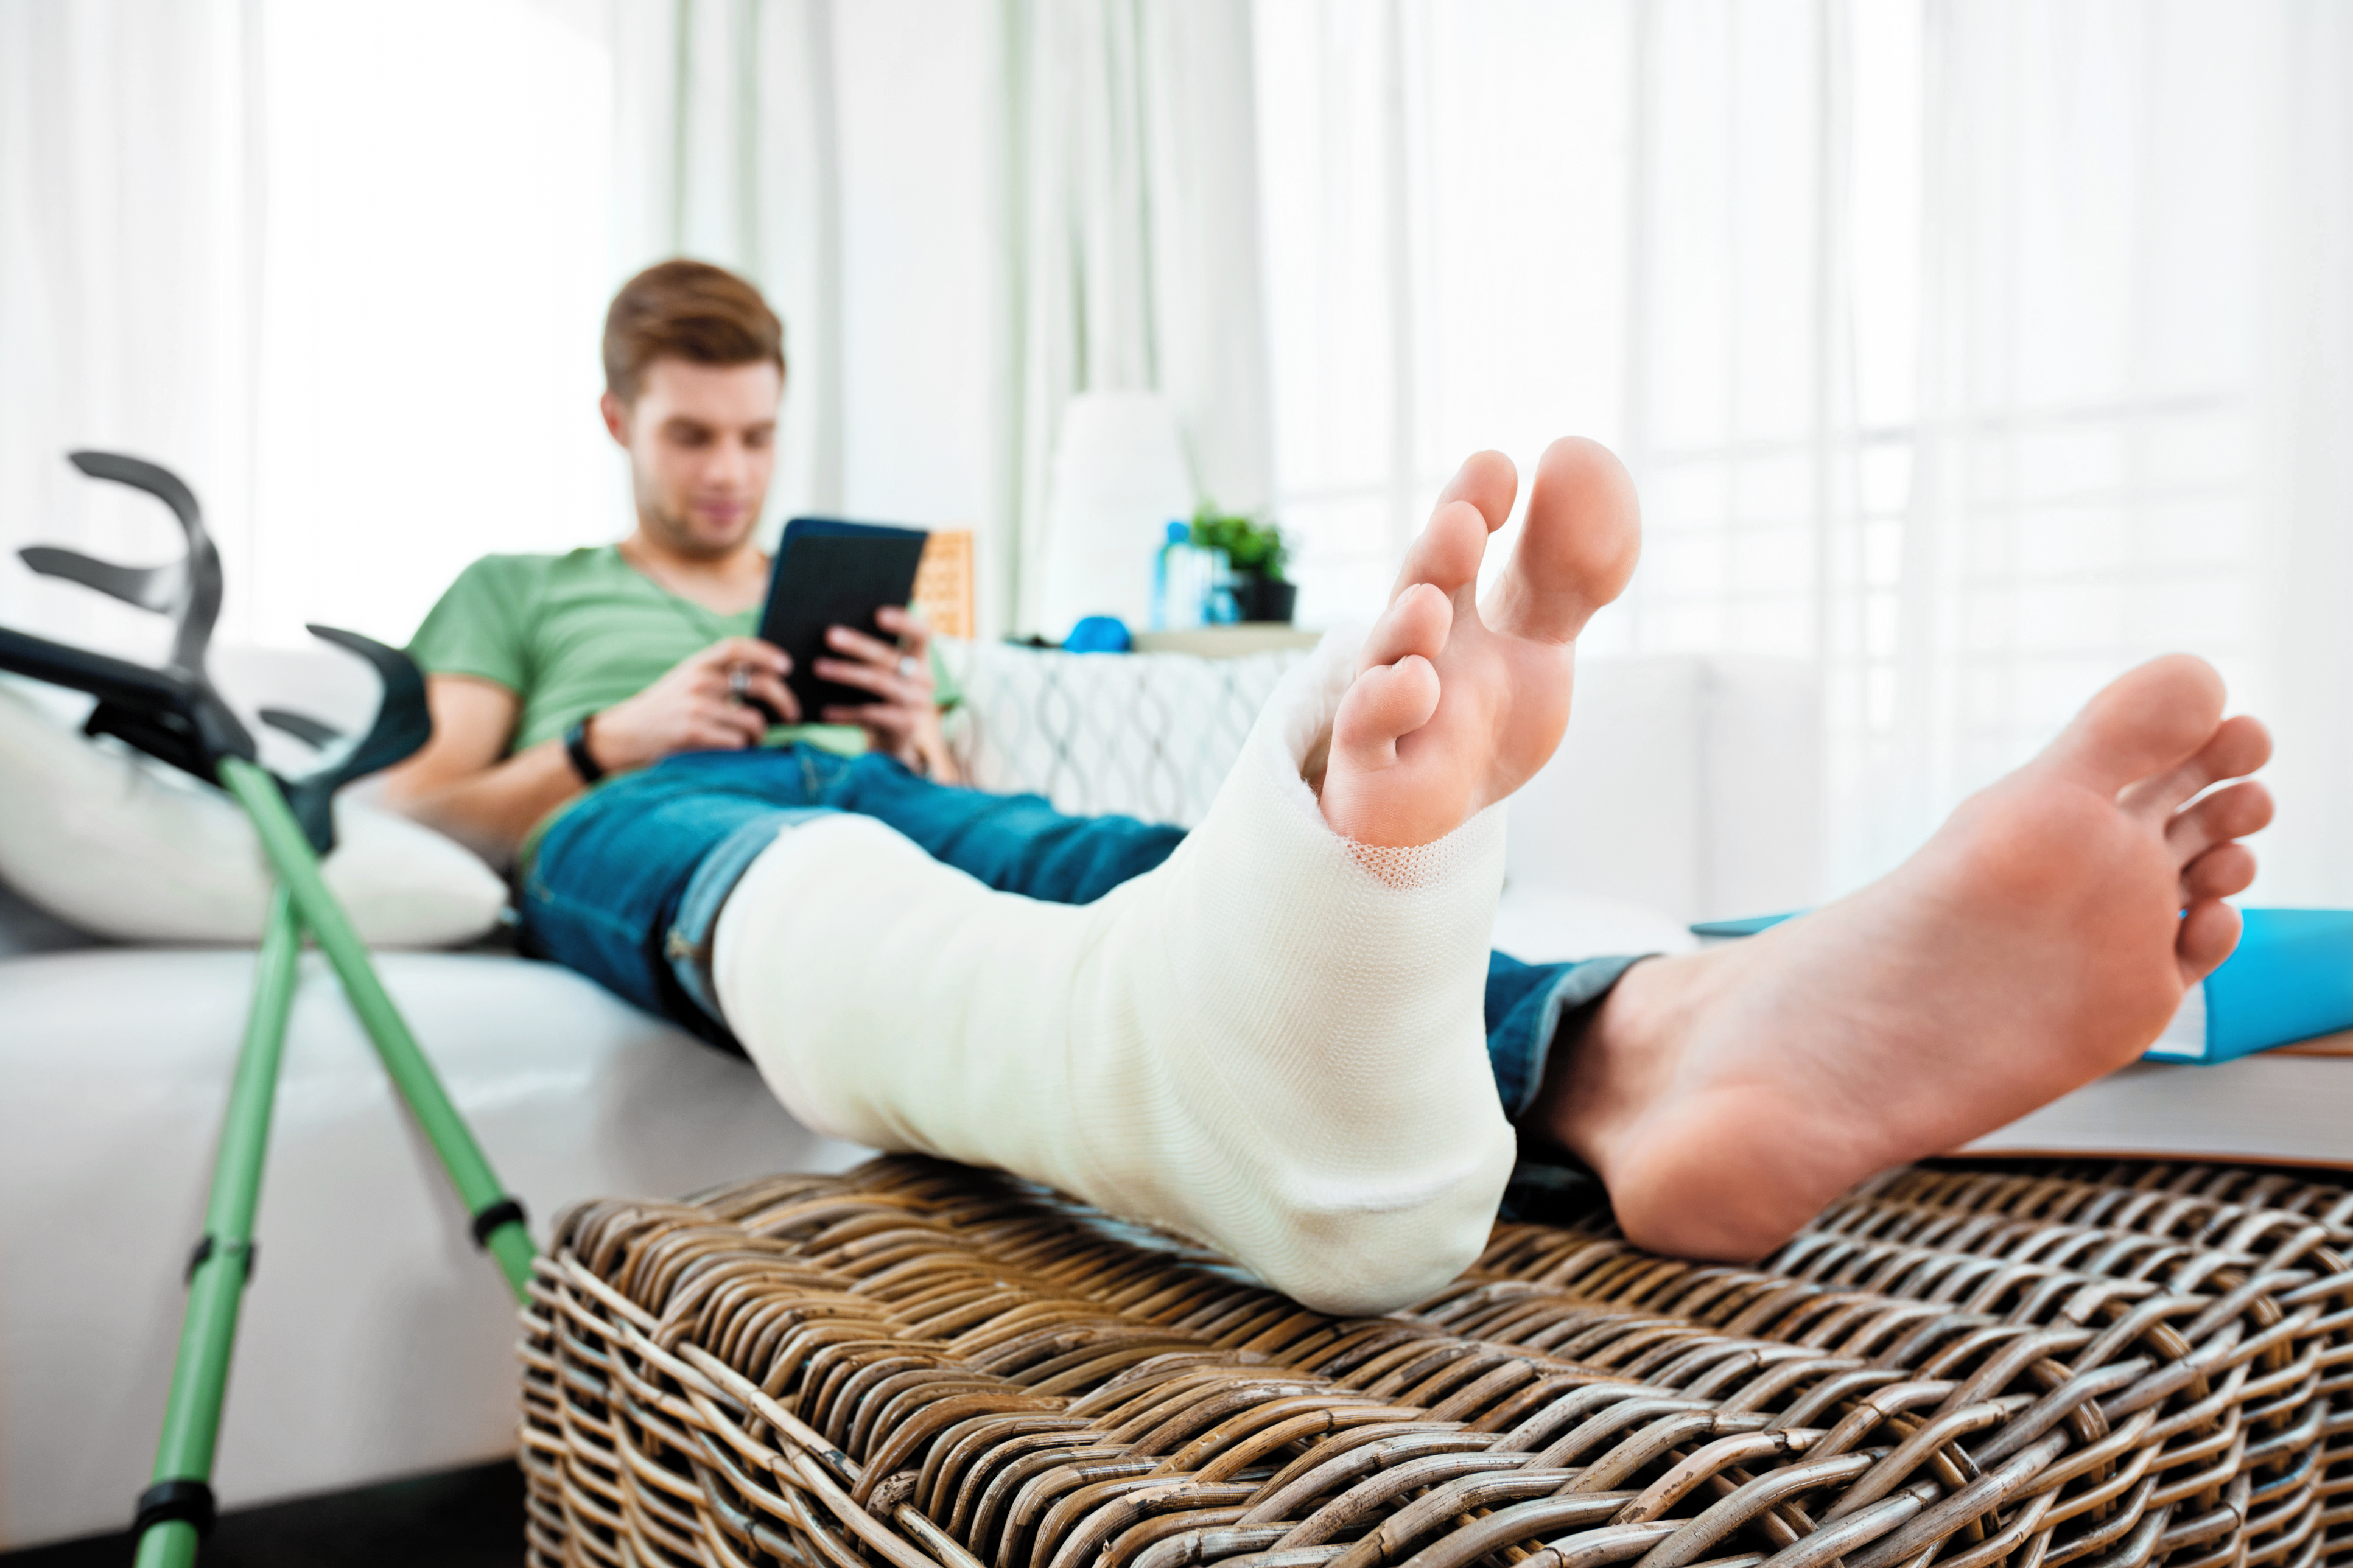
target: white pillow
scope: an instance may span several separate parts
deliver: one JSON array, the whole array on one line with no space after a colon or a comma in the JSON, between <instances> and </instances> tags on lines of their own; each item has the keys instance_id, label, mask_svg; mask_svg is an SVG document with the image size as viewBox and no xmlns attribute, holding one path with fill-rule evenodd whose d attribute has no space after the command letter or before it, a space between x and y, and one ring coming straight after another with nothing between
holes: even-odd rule
<instances>
[{"instance_id":1,"label":"white pillow","mask_svg":"<svg viewBox=\"0 0 2353 1568\"><path fill-rule=\"evenodd\" d=\"M113 743L88 740L17 690L0 684L0 880L58 917L96 935L133 942L248 943L259 941L271 880L257 836L243 812L227 795ZM343 798L336 802L337 847L323 862L323 878L366 942L383 947L434 947L469 942L491 930L507 900L504 884L480 859L448 837L376 807Z\"/></svg>"}]
</instances>

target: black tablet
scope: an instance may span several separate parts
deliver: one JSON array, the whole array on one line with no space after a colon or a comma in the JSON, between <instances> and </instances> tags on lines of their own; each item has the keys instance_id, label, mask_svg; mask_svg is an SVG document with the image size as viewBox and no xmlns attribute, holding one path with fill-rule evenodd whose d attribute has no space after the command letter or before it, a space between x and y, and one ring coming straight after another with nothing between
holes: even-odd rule
<instances>
[{"instance_id":1,"label":"black tablet","mask_svg":"<svg viewBox=\"0 0 2353 1568\"><path fill-rule=\"evenodd\" d=\"M770 588L757 634L787 652L793 663L786 681L800 704L804 721L818 722L826 707L866 704L880 700L874 693L815 676L816 662L831 652L824 637L829 626L843 625L889 641L893 637L875 622L875 612L883 605L905 606L911 600L927 534L923 530L804 517L788 521L774 558Z\"/></svg>"}]
</instances>

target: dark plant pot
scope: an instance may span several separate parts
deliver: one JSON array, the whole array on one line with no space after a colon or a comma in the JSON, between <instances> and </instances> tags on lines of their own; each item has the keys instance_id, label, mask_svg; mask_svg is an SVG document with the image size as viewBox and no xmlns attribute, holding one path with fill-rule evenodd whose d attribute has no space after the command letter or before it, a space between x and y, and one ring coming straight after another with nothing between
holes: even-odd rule
<instances>
[{"instance_id":1,"label":"dark plant pot","mask_svg":"<svg viewBox=\"0 0 2353 1568\"><path fill-rule=\"evenodd\" d=\"M1287 581L1272 580L1252 574L1241 577L1234 585L1239 618L1243 622L1290 624L1293 618L1297 591L1296 584Z\"/></svg>"}]
</instances>

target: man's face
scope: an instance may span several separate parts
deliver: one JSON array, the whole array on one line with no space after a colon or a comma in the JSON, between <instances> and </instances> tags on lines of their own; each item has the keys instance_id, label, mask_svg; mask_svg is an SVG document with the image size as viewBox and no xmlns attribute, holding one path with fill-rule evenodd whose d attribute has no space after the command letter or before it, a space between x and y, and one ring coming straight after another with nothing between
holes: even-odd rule
<instances>
[{"instance_id":1,"label":"man's face","mask_svg":"<svg viewBox=\"0 0 2353 1568\"><path fill-rule=\"evenodd\" d=\"M647 367L634 405L625 405L608 393L602 403L609 433L629 452L634 499L640 523L659 543L682 554L705 558L723 557L743 547L761 512L775 465L775 440L783 379L776 365L764 362L720 367L664 356Z\"/></svg>"}]
</instances>

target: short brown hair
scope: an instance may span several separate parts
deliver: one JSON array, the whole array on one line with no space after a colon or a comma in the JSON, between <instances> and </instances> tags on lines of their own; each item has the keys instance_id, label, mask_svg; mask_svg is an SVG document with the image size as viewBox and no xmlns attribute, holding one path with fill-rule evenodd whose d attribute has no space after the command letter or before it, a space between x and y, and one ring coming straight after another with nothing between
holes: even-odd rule
<instances>
[{"instance_id":1,"label":"short brown hair","mask_svg":"<svg viewBox=\"0 0 2353 1568\"><path fill-rule=\"evenodd\" d=\"M637 400L647 368L660 356L674 356L702 364L726 365L767 362L784 371L783 325L753 284L733 273L706 263L681 258L658 263L630 279L615 297L607 314L602 345L607 390L626 405Z\"/></svg>"}]
</instances>

